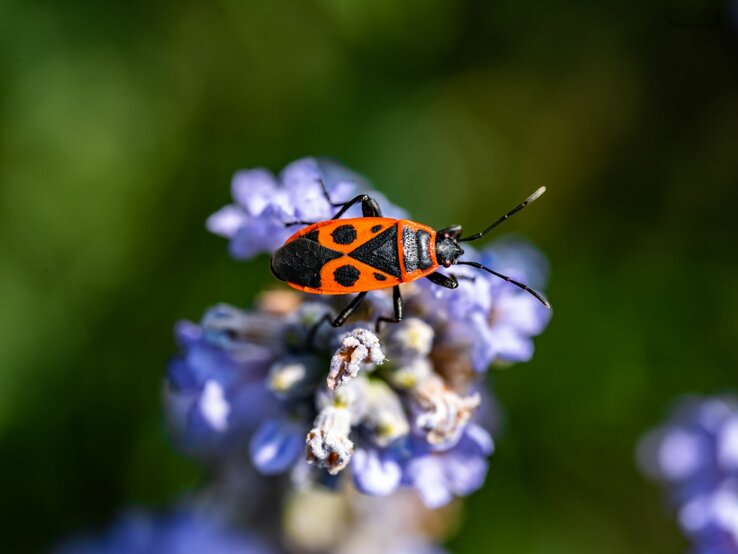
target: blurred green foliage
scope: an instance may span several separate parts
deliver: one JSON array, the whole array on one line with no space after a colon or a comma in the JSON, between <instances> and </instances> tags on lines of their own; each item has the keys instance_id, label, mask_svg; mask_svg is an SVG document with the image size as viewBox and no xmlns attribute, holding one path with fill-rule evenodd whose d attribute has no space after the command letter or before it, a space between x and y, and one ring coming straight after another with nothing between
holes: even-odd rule
<instances>
[{"instance_id":1,"label":"blurred green foliage","mask_svg":"<svg viewBox=\"0 0 738 554\"><path fill-rule=\"evenodd\" d=\"M164 431L160 402L161 372L174 349L170 328L178 317L197 319L206 307L221 300L243 305L272 280L264 258L242 264L227 258L225 241L205 233L204 218L229 200L229 180L235 170L264 164L274 170L303 155L331 155L365 175L418 219L438 227L458 221L477 229L543 183L549 194L507 228L537 241L553 263L549 296L556 313L533 362L495 373L493 384L508 415L486 487L466 504L466 523L451 543L452 552L556 553L673 553L687 549L655 486L641 479L632 463L634 442L680 392L719 392L736 386L738 330L738 264L736 257L738 181L738 24L726 4L683 0L667 2L498 2L443 0L294 0L91 3L81 1L5 0L0 3L0 238L0 551L41 551L67 533L104 524L124 504L163 506L200 479L196 468L173 452Z\"/></svg>"}]
</instances>

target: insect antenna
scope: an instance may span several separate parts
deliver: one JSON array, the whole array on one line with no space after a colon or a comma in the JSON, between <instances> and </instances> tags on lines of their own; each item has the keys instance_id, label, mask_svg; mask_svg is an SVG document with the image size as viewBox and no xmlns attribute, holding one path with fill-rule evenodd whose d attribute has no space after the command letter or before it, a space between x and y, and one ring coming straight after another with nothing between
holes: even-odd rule
<instances>
[{"instance_id":1,"label":"insect antenna","mask_svg":"<svg viewBox=\"0 0 738 554\"><path fill-rule=\"evenodd\" d=\"M550 309L551 306L547 299L540 293L524 284L509 277L493 270L477 262L469 261L457 261L456 264L461 265L468 265L483 270L504 280L524 290L529 293L542 303L546 308Z\"/></svg>"},{"instance_id":2,"label":"insect antenna","mask_svg":"<svg viewBox=\"0 0 738 554\"><path fill-rule=\"evenodd\" d=\"M483 231L470 236L457 239L457 242L465 242L477 240L505 221L541 196L546 190L545 186L538 189L524 201L498 219Z\"/></svg>"}]
</instances>

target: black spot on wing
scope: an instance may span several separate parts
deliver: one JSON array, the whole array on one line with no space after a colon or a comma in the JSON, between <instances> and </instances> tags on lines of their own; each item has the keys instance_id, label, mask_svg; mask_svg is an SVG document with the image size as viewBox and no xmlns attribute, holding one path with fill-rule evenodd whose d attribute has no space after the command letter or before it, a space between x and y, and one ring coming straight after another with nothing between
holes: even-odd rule
<instances>
[{"instance_id":1,"label":"black spot on wing","mask_svg":"<svg viewBox=\"0 0 738 554\"><path fill-rule=\"evenodd\" d=\"M274 275L278 278L300 286L315 288L320 288L321 282L320 272L325 263L342 256L344 254L328 248L312 240L301 237L286 244L276 251L271 261L271 268Z\"/></svg>"},{"instance_id":2,"label":"black spot on wing","mask_svg":"<svg viewBox=\"0 0 738 554\"><path fill-rule=\"evenodd\" d=\"M355 267L351 265L344 265L337 268L334 272L334 278L337 283L345 287L351 287L359 279L360 271Z\"/></svg>"},{"instance_id":3,"label":"black spot on wing","mask_svg":"<svg viewBox=\"0 0 738 554\"><path fill-rule=\"evenodd\" d=\"M331 234L335 243L345 245L351 244L356 240L357 236L357 232L354 226L349 224L338 226Z\"/></svg>"},{"instance_id":4,"label":"black spot on wing","mask_svg":"<svg viewBox=\"0 0 738 554\"><path fill-rule=\"evenodd\" d=\"M376 280L381 281L386 281L387 277L384 275L380 273L376 272L374 272L373 275Z\"/></svg>"},{"instance_id":5,"label":"black spot on wing","mask_svg":"<svg viewBox=\"0 0 738 554\"><path fill-rule=\"evenodd\" d=\"M358 247L347 255L369 265L383 272L396 277L401 277L398 252L397 235L397 226L396 224L389 227L384 231Z\"/></svg>"},{"instance_id":6,"label":"black spot on wing","mask_svg":"<svg viewBox=\"0 0 738 554\"><path fill-rule=\"evenodd\" d=\"M374 233L375 233L382 229L382 225L380 225L378 224L371 227L371 232Z\"/></svg>"}]
</instances>

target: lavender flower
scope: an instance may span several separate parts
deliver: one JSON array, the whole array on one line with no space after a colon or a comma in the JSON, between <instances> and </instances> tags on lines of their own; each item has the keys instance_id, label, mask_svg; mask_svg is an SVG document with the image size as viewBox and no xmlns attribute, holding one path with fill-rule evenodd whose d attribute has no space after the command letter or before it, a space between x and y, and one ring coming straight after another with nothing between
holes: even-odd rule
<instances>
[{"instance_id":1,"label":"lavender flower","mask_svg":"<svg viewBox=\"0 0 738 554\"><path fill-rule=\"evenodd\" d=\"M456 496L463 497L477 490L483 485L488 467L487 459L493 451L493 442L491 436L479 425L470 425L465 428L461 439L450 449L443 451L435 451L424 444L418 445L416 453L407 461L403 477L404 483L412 485L423 500L426 506L433 508L445 505Z\"/></svg>"},{"instance_id":2,"label":"lavender flower","mask_svg":"<svg viewBox=\"0 0 738 554\"><path fill-rule=\"evenodd\" d=\"M370 331L378 317L392 312L392 302L387 290L373 292L346 328L334 329L324 324L310 341L310 329L327 314L336 314L346 300L303 295L282 290L262 294L255 309L245 311L222 305L209 310L200 325L181 323L178 334L182 353L169 367L167 385L170 420L184 448L218 466L247 455L256 470L269 476L289 472L295 485L302 490L317 482L341 488L343 475L349 475L357 490L369 495L387 496L400 489L414 489L426 504L437 508L482 486L493 445L491 436L480 426L481 374L491 362L528 360L532 354L532 337L542 331L550 317L534 298L494 277L458 265L453 271L461 277L461 287L453 291L416 283L403 287L407 317L402 323L385 325L380 334ZM289 164L277 178L262 168L236 174L231 188L235 202L210 217L207 227L230 240L231 254L241 259L275 251L294 231L283 224L294 220L314 221L328 219L335 213L320 184L324 182L333 201L345 201L368 188L362 178L326 161L308 158ZM530 246L506 247L494 250L498 270L506 270L505 259L536 257ZM405 217L403 212L378 197L388 217ZM481 258L492 256L492 251L484 251Z\"/></svg>"},{"instance_id":3,"label":"lavender flower","mask_svg":"<svg viewBox=\"0 0 738 554\"><path fill-rule=\"evenodd\" d=\"M639 445L638 456L641 467L647 475L662 482L678 514L679 522L685 533L694 541L698 553L738 553L738 400L729 397L701 398L694 397L683 400L674 410L666 423L646 435Z\"/></svg>"},{"instance_id":4,"label":"lavender flower","mask_svg":"<svg viewBox=\"0 0 738 554\"><path fill-rule=\"evenodd\" d=\"M235 203L226 206L211 216L207 222L207 229L230 240L230 254L236 259L249 259L260 253L271 253L284 243L287 238L295 232L296 228L286 227L285 223L296 221L320 221L332 218L336 210L325 197L320 184L321 179L325 184L333 202L344 202L351 199L355 194L369 190L366 180L333 162L323 159L305 158L289 164L276 178L269 170L259 168L236 173L231 184L231 191ZM404 211L392 205L380 193L372 192L373 196L379 201L386 216L400 218L406 215ZM358 217L362 214L357 206L347 212L347 217Z\"/></svg>"},{"instance_id":5,"label":"lavender flower","mask_svg":"<svg viewBox=\"0 0 738 554\"><path fill-rule=\"evenodd\" d=\"M196 501L166 517L132 512L101 538L83 538L63 545L60 554L231 553L309 552L411 554L444 554L436 543L443 539L454 519L455 499L470 494L482 486L494 446L483 415L495 412L491 397L482 387L482 374L492 362L525 361L533 355L532 337L543 331L549 316L532 297L492 277L459 266L461 285L456 292L414 283L404 287L407 319L374 332L374 322L392 312L392 299L386 290L372 292L346 328L314 327L328 315L335 315L346 299L319 298L277 289L260 295L252 308L245 310L223 304L208 309L199 323L183 321L175 326L179 352L167 367L164 391L168 420L175 440L184 451L207 464L212 483L193 497ZM334 215L336 203L368 190L365 180L330 161L308 158L291 163L277 176L262 168L237 173L231 186L234 202L208 218L208 229L229 239L231 254L240 260L276 250L294 231L285 222L327 220ZM681 515L685 527L715 547L715 529L734 537L735 484L721 479L719 487L702 489L688 498ZM492 265L517 277L545 280L544 264L520 261L541 259L530 247L502 245L481 253L482 260L495 255ZM738 466L738 447L720 450L719 461L726 467ZM373 192L388 217L403 218L407 214ZM726 427L730 444L738 442L738 426ZM240 530L258 527L260 538ZM518 274L504 264L514 258ZM277 475L290 475L292 487L288 496L287 480ZM357 205L346 216L360 216ZM283 529L280 511L286 505Z\"/></svg>"},{"instance_id":6,"label":"lavender flower","mask_svg":"<svg viewBox=\"0 0 738 554\"><path fill-rule=\"evenodd\" d=\"M202 454L222 448L230 448L239 442L239 437L253 429L263 415L274 411L277 405L264 380L271 363L275 360L277 335L280 329L274 315L263 312L247 313L226 305L219 305L207 311L200 325L185 321L177 324L176 333L182 353L169 364L165 388L165 397L170 424L177 439L185 450Z\"/></svg>"},{"instance_id":7,"label":"lavender flower","mask_svg":"<svg viewBox=\"0 0 738 554\"><path fill-rule=\"evenodd\" d=\"M534 347L532 338L543 332L550 320L551 311L526 292L496 277L462 266L455 266L453 272L460 277L458 290L450 290L424 283L420 283L426 304L433 307L433 311L428 311L427 317L435 319L451 328L446 330L450 340L466 343L471 353L473 365L476 371L483 372L493 363L511 363L528 361L532 358ZM482 263L516 279L543 289L548 272L545 260L531 245L520 240L500 240L478 253L465 246L469 258L478 258Z\"/></svg>"},{"instance_id":8,"label":"lavender flower","mask_svg":"<svg viewBox=\"0 0 738 554\"><path fill-rule=\"evenodd\" d=\"M252 535L228 528L219 521L200 514L185 511L163 516L155 516L142 512L129 512L101 537L80 538L69 541L55 550L56 554L152 554L156 553L179 554L271 554L276 551Z\"/></svg>"},{"instance_id":9,"label":"lavender flower","mask_svg":"<svg viewBox=\"0 0 738 554\"><path fill-rule=\"evenodd\" d=\"M326 343L336 345L331 358L324 350L293 346L293 335L305 339L300 330L307 304L296 304L297 293L280 292L263 295L260 309L245 312L222 304L208 311L200 325L182 323L177 328L183 353L170 364L166 388L171 425L185 450L211 461L229 460L234 452L247 451L255 468L265 474L279 474L307 463L334 476L349 467L358 489L370 494L388 494L403 486L426 490L422 496L437 505L427 490L430 482L440 490L437 497L449 501L454 494L467 494L481 485L487 464L479 465L476 459L491 454L491 445L469 450L468 430L480 401L473 370L465 371L466 380L457 376L453 384L434 368L434 344L434 328L416 317L385 328L384 341L362 326L349 331L327 329ZM459 487L444 480L422 477L438 470L446 459L453 460L469 453L470 464L483 469L474 487ZM280 312L274 308L280 303L297 309ZM384 347L393 357L385 361ZM324 481L319 472L310 479Z\"/></svg>"}]
</instances>

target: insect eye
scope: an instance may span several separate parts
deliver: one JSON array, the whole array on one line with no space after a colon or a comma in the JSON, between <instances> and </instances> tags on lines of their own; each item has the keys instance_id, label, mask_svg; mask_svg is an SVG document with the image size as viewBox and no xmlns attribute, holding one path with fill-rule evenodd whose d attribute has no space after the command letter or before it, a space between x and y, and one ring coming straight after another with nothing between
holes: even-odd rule
<instances>
[{"instance_id":1,"label":"insect eye","mask_svg":"<svg viewBox=\"0 0 738 554\"><path fill-rule=\"evenodd\" d=\"M452 265L451 264L450 260L446 260L443 262L443 266L446 268L448 268Z\"/></svg>"}]
</instances>

